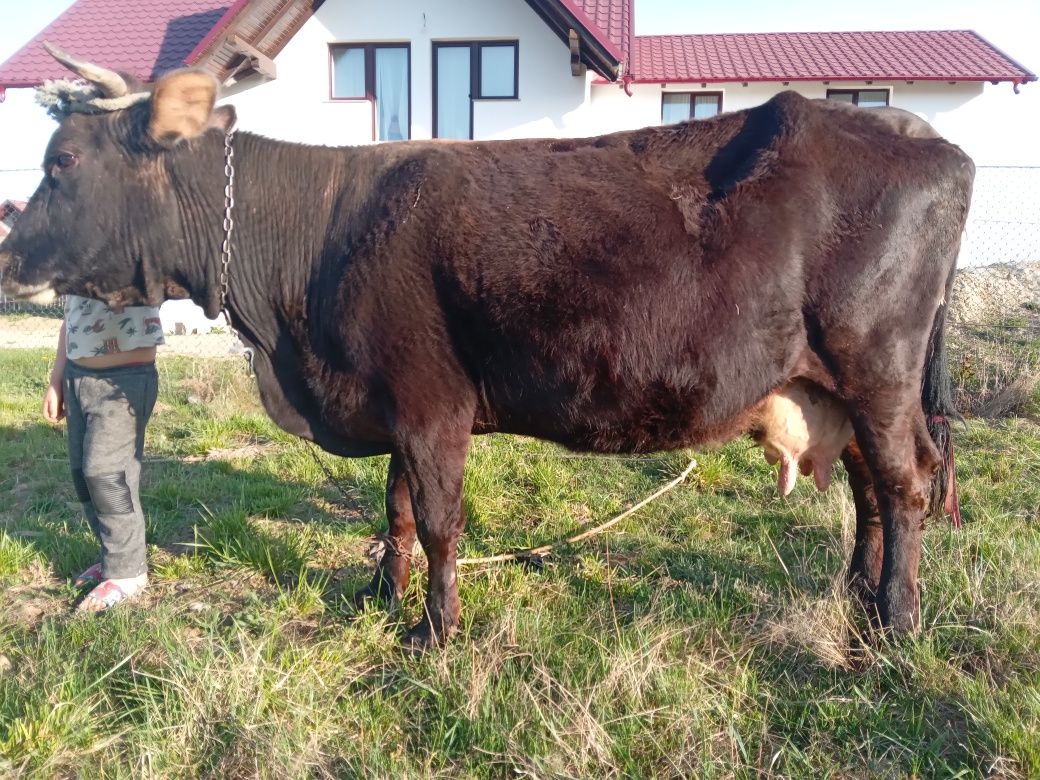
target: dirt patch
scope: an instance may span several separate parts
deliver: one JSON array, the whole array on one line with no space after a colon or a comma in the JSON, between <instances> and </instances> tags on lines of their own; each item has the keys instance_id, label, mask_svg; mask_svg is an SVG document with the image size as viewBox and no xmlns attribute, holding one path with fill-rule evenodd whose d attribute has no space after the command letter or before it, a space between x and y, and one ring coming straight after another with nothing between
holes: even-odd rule
<instances>
[{"instance_id":1,"label":"dirt patch","mask_svg":"<svg viewBox=\"0 0 1040 780\"><path fill-rule=\"evenodd\" d=\"M3 618L4 622L28 628L36 628L46 617L70 613L71 603L60 595L60 582L44 572L42 567L33 566L30 570L29 582L7 588L4 592L6 601Z\"/></svg>"},{"instance_id":2,"label":"dirt patch","mask_svg":"<svg viewBox=\"0 0 1040 780\"><path fill-rule=\"evenodd\" d=\"M956 323L979 323L996 321L1011 316L1032 316L1040 319L1040 262L1015 264L1002 264L962 269L956 274L950 310L951 320Z\"/></svg>"},{"instance_id":3,"label":"dirt patch","mask_svg":"<svg viewBox=\"0 0 1040 780\"><path fill-rule=\"evenodd\" d=\"M186 462L195 462L225 460L253 460L278 451L278 445L274 443L251 443L235 447L221 448L213 448L207 451L205 455L185 457L180 460Z\"/></svg>"}]
</instances>

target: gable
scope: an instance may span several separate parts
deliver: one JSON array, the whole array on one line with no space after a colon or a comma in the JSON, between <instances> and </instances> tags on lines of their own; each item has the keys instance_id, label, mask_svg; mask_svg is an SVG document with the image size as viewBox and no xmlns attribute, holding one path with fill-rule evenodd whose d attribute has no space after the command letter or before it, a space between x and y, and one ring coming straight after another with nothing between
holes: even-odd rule
<instances>
[{"instance_id":1,"label":"gable","mask_svg":"<svg viewBox=\"0 0 1040 780\"><path fill-rule=\"evenodd\" d=\"M48 55L42 45L46 40L87 61L99 62L149 83L164 72L184 66L203 67L223 82L259 73L272 79L275 75L272 61L325 0L134 0L79 0L0 66L0 101L6 88L34 87L49 79L68 78L68 72ZM631 40L633 0L525 0L568 46L570 30L577 32L579 61L609 80L615 80L624 69Z\"/></svg>"}]
</instances>

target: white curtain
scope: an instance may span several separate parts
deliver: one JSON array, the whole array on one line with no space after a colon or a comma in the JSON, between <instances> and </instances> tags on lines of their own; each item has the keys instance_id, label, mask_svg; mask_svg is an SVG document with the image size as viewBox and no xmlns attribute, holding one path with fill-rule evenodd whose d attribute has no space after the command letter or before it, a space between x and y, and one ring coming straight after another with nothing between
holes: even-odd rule
<instances>
[{"instance_id":1,"label":"white curtain","mask_svg":"<svg viewBox=\"0 0 1040 780\"><path fill-rule=\"evenodd\" d=\"M436 134L437 138L460 139L470 139L471 72L470 45L456 47L437 47L437 82L436 86L437 104L437 121Z\"/></svg>"},{"instance_id":2,"label":"white curtain","mask_svg":"<svg viewBox=\"0 0 1040 780\"><path fill-rule=\"evenodd\" d=\"M719 98L714 95L694 95L694 110L692 116L695 119L704 119L712 117L718 114Z\"/></svg>"},{"instance_id":3,"label":"white curtain","mask_svg":"<svg viewBox=\"0 0 1040 780\"><path fill-rule=\"evenodd\" d=\"M858 95L858 105L861 107L883 107L888 105L888 90L861 90Z\"/></svg>"},{"instance_id":4,"label":"white curtain","mask_svg":"<svg viewBox=\"0 0 1040 780\"><path fill-rule=\"evenodd\" d=\"M401 47L377 48L375 52L377 123L377 140L384 141L405 139L409 137L410 122L408 100L408 49Z\"/></svg>"},{"instance_id":5,"label":"white curtain","mask_svg":"<svg viewBox=\"0 0 1040 780\"><path fill-rule=\"evenodd\" d=\"M364 49L360 48L333 49L333 96L339 98L365 98L365 70Z\"/></svg>"},{"instance_id":6,"label":"white curtain","mask_svg":"<svg viewBox=\"0 0 1040 780\"><path fill-rule=\"evenodd\" d=\"M664 93L662 97L662 123L667 124L688 120L691 116L690 109L690 95L687 93Z\"/></svg>"}]
</instances>

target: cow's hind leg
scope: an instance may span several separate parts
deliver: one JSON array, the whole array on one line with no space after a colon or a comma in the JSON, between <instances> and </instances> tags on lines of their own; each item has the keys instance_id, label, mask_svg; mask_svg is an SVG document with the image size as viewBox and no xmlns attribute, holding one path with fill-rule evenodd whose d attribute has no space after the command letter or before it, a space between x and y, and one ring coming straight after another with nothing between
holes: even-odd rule
<instances>
[{"instance_id":1,"label":"cow's hind leg","mask_svg":"<svg viewBox=\"0 0 1040 780\"><path fill-rule=\"evenodd\" d=\"M847 472L856 512L855 539L847 579L847 586L851 594L857 598L867 612L876 615L876 599L880 582L884 547L881 517L875 493L873 477L854 438L842 453L842 460Z\"/></svg>"},{"instance_id":2,"label":"cow's hind leg","mask_svg":"<svg viewBox=\"0 0 1040 780\"><path fill-rule=\"evenodd\" d=\"M387 478L385 505L388 522L388 530L383 554L379 561L372 582L354 595L358 604L373 598L391 602L399 602L408 586L412 554L416 538L416 527L408 481L404 469L404 458L395 451L391 456Z\"/></svg>"},{"instance_id":3,"label":"cow's hind leg","mask_svg":"<svg viewBox=\"0 0 1040 780\"><path fill-rule=\"evenodd\" d=\"M931 496L932 480L939 465L938 453L928 434L919 394L919 382L913 381L875 390L876 394L850 413L864 459L874 477L874 488L882 525L883 551L877 593L877 610L882 626L901 632L913 631L919 625L919 603L917 582L924 522Z\"/></svg>"}]
</instances>

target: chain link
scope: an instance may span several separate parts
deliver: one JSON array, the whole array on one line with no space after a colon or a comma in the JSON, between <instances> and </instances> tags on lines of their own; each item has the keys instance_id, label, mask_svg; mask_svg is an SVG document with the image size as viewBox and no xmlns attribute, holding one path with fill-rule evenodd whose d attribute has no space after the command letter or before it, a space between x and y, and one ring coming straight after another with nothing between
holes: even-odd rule
<instances>
[{"instance_id":1,"label":"chain link","mask_svg":"<svg viewBox=\"0 0 1040 780\"><path fill-rule=\"evenodd\" d=\"M234 197L234 178L235 174L233 161L234 153L233 145L234 131L230 131L225 136L225 174L226 182L224 190L225 200L223 227L225 235L221 250L221 269L219 281L220 287L220 307L231 328L226 306L229 290L229 266L231 258L231 242L234 223L233 217Z\"/></svg>"},{"instance_id":2,"label":"chain link","mask_svg":"<svg viewBox=\"0 0 1040 780\"><path fill-rule=\"evenodd\" d=\"M229 295L229 269L232 251L232 234L234 226L233 212L234 204L234 150L233 146L234 134L233 130L225 134L225 171L226 182L224 190L225 204L223 224L224 236L221 249L221 268L219 277L220 299L220 310L233 337L242 343L240 335L231 323L231 319L227 306ZM253 349L243 346L243 353L247 362L250 376L254 376Z\"/></svg>"}]
</instances>

